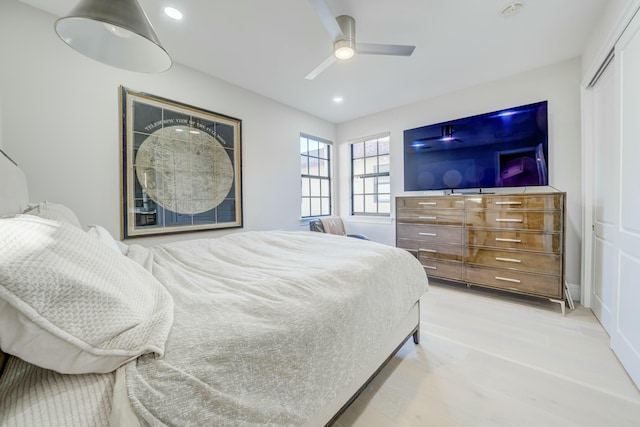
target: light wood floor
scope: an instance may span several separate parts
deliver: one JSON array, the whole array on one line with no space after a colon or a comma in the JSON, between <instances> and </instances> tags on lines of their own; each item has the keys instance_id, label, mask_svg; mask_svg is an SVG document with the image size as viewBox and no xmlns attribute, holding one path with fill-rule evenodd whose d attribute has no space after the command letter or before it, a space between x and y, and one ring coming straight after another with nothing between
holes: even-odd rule
<instances>
[{"instance_id":1,"label":"light wood floor","mask_svg":"<svg viewBox=\"0 0 640 427\"><path fill-rule=\"evenodd\" d=\"M334 425L341 427L357 426L376 427L407 426L460 427L609 427L640 426L640 394L608 347L609 338L590 310L578 305L562 318L559 305L539 299L511 296L477 288L440 284L432 281L429 292L422 299L421 344L416 347L410 339L378 376Z\"/></svg>"}]
</instances>

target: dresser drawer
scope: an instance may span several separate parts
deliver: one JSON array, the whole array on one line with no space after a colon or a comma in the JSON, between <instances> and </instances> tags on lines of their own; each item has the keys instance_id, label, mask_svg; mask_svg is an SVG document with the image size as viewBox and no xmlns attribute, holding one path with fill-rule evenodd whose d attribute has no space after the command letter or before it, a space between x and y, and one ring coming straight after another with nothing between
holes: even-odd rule
<instances>
[{"instance_id":1,"label":"dresser drawer","mask_svg":"<svg viewBox=\"0 0 640 427\"><path fill-rule=\"evenodd\" d=\"M562 207L562 200L560 195L548 194L542 194L538 195L494 195L472 196L465 198L465 209L483 209L496 210L519 209L524 210L528 209L533 210L560 210Z\"/></svg>"},{"instance_id":2,"label":"dresser drawer","mask_svg":"<svg viewBox=\"0 0 640 427\"><path fill-rule=\"evenodd\" d=\"M509 231L474 229L467 229L466 238L467 245L501 248L522 249L554 253L561 253L562 249L561 244L561 235L558 233L546 233L519 231Z\"/></svg>"},{"instance_id":3,"label":"dresser drawer","mask_svg":"<svg viewBox=\"0 0 640 427\"><path fill-rule=\"evenodd\" d=\"M459 196L438 196L436 197L421 197L399 198L396 199L396 204L398 209L419 209L417 210L426 209L462 209L464 205L464 198Z\"/></svg>"},{"instance_id":4,"label":"dresser drawer","mask_svg":"<svg viewBox=\"0 0 640 427\"><path fill-rule=\"evenodd\" d=\"M408 239L397 239L397 247L413 252L421 251L424 252L435 253L432 251L437 250L436 246L443 246L456 248L460 255L460 261L462 260L463 250L462 251L463 246L459 244L439 243Z\"/></svg>"},{"instance_id":5,"label":"dresser drawer","mask_svg":"<svg viewBox=\"0 0 640 427\"><path fill-rule=\"evenodd\" d=\"M465 253L465 262L471 264L479 264L485 266L502 268L555 275L561 275L560 255L543 253L519 251L510 251L471 247L467 247Z\"/></svg>"},{"instance_id":6,"label":"dresser drawer","mask_svg":"<svg viewBox=\"0 0 640 427\"><path fill-rule=\"evenodd\" d=\"M506 229L517 229L547 231L557 231L561 229L561 212L536 212L507 210L503 211L488 211L465 211L465 218L467 227Z\"/></svg>"},{"instance_id":7,"label":"dresser drawer","mask_svg":"<svg viewBox=\"0 0 640 427\"><path fill-rule=\"evenodd\" d=\"M462 281L463 277L463 264L461 263L451 262L433 259L421 258L419 259L428 277L437 277L451 280Z\"/></svg>"},{"instance_id":8,"label":"dresser drawer","mask_svg":"<svg viewBox=\"0 0 640 427\"><path fill-rule=\"evenodd\" d=\"M464 250L463 246L443 244L425 244L423 243L416 249L418 253L418 258L422 261L424 259L436 259L452 261L462 262Z\"/></svg>"},{"instance_id":9,"label":"dresser drawer","mask_svg":"<svg viewBox=\"0 0 640 427\"><path fill-rule=\"evenodd\" d=\"M452 225L463 226L464 215L462 210L447 210L445 209L419 210L398 209L397 213L398 217L397 219L400 223L404 222L428 224Z\"/></svg>"},{"instance_id":10,"label":"dresser drawer","mask_svg":"<svg viewBox=\"0 0 640 427\"><path fill-rule=\"evenodd\" d=\"M425 242L438 243L444 243L463 244L463 228L435 226L416 224L400 224L397 229L397 238L402 240L407 239Z\"/></svg>"},{"instance_id":11,"label":"dresser drawer","mask_svg":"<svg viewBox=\"0 0 640 427\"><path fill-rule=\"evenodd\" d=\"M548 276L522 272L467 265L464 266L464 281L470 283L475 283L496 288L541 296L556 298L562 298L562 284L560 276Z\"/></svg>"}]
</instances>

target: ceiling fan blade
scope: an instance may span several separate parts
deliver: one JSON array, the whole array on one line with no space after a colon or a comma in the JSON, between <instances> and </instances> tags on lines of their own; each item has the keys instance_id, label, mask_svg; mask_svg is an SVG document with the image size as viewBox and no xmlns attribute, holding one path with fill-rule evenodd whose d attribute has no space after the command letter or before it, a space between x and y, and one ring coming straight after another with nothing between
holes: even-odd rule
<instances>
[{"instance_id":1,"label":"ceiling fan blade","mask_svg":"<svg viewBox=\"0 0 640 427\"><path fill-rule=\"evenodd\" d=\"M391 55L396 56L410 56L413 52L416 46L406 45L375 44L368 43L356 43L356 52L359 54Z\"/></svg>"},{"instance_id":2,"label":"ceiling fan blade","mask_svg":"<svg viewBox=\"0 0 640 427\"><path fill-rule=\"evenodd\" d=\"M337 58L332 54L328 57L308 74L304 78L308 80L312 80L314 79L320 74L324 71L335 62L337 61Z\"/></svg>"},{"instance_id":3,"label":"ceiling fan blade","mask_svg":"<svg viewBox=\"0 0 640 427\"><path fill-rule=\"evenodd\" d=\"M313 8L320 19L333 41L343 36L342 31L337 22L335 18L331 12L325 0L308 0L310 4Z\"/></svg>"}]
</instances>

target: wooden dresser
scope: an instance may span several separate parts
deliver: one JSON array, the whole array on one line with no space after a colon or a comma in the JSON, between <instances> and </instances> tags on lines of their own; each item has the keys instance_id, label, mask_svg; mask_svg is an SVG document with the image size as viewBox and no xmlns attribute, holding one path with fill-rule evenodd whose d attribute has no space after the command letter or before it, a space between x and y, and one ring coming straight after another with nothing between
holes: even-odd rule
<instances>
[{"instance_id":1,"label":"wooden dresser","mask_svg":"<svg viewBox=\"0 0 640 427\"><path fill-rule=\"evenodd\" d=\"M547 298L560 303L564 309L564 225L566 193L552 193L454 195L448 196L396 197L396 246L409 250L416 255L430 277L439 278Z\"/></svg>"}]
</instances>

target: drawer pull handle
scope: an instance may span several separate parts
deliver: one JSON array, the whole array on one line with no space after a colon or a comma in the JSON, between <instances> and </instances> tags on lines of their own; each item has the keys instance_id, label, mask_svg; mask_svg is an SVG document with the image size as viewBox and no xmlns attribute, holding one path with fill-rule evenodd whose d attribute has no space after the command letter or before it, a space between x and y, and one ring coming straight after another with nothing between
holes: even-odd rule
<instances>
[{"instance_id":1,"label":"drawer pull handle","mask_svg":"<svg viewBox=\"0 0 640 427\"><path fill-rule=\"evenodd\" d=\"M498 201L500 202L495 202L496 205L522 205L522 202L510 201Z\"/></svg>"},{"instance_id":2,"label":"drawer pull handle","mask_svg":"<svg viewBox=\"0 0 640 427\"><path fill-rule=\"evenodd\" d=\"M417 204L422 205L435 205L438 203L434 202L420 202Z\"/></svg>"},{"instance_id":3,"label":"drawer pull handle","mask_svg":"<svg viewBox=\"0 0 640 427\"><path fill-rule=\"evenodd\" d=\"M498 261L502 261L516 263L520 263L523 262L519 259L507 258L499 257L495 257L495 260Z\"/></svg>"},{"instance_id":4,"label":"drawer pull handle","mask_svg":"<svg viewBox=\"0 0 640 427\"><path fill-rule=\"evenodd\" d=\"M419 251L431 253L437 253L437 250L431 249L427 249L419 248Z\"/></svg>"},{"instance_id":5,"label":"drawer pull handle","mask_svg":"<svg viewBox=\"0 0 640 427\"><path fill-rule=\"evenodd\" d=\"M506 242L517 243L521 243L522 240L518 239L502 238L495 238L495 241L500 242Z\"/></svg>"},{"instance_id":6,"label":"drawer pull handle","mask_svg":"<svg viewBox=\"0 0 640 427\"><path fill-rule=\"evenodd\" d=\"M508 222L521 223L524 221L521 219L501 218L497 218L496 221L499 222Z\"/></svg>"},{"instance_id":7,"label":"drawer pull handle","mask_svg":"<svg viewBox=\"0 0 640 427\"><path fill-rule=\"evenodd\" d=\"M435 216L419 216L419 219L435 220L438 218Z\"/></svg>"},{"instance_id":8,"label":"drawer pull handle","mask_svg":"<svg viewBox=\"0 0 640 427\"><path fill-rule=\"evenodd\" d=\"M437 270L437 267L433 266L431 266L423 265L424 268L428 269Z\"/></svg>"},{"instance_id":9,"label":"drawer pull handle","mask_svg":"<svg viewBox=\"0 0 640 427\"><path fill-rule=\"evenodd\" d=\"M421 236L433 236L433 237L437 236L437 233L423 232L422 232L417 233Z\"/></svg>"},{"instance_id":10,"label":"drawer pull handle","mask_svg":"<svg viewBox=\"0 0 640 427\"><path fill-rule=\"evenodd\" d=\"M505 278L506 277L495 276L496 281L497 280L510 282L515 283L521 283L521 281L517 279Z\"/></svg>"}]
</instances>

